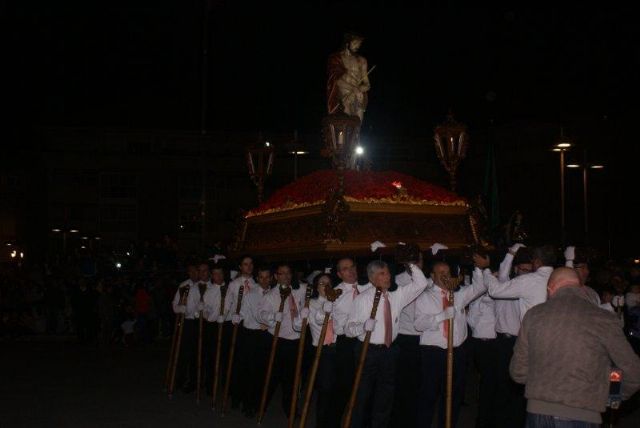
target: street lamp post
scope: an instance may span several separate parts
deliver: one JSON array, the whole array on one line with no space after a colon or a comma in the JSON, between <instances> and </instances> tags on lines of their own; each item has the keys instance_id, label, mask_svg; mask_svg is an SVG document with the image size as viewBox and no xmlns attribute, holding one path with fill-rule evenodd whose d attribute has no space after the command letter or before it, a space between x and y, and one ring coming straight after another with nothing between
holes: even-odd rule
<instances>
[{"instance_id":1,"label":"street lamp post","mask_svg":"<svg viewBox=\"0 0 640 428\"><path fill-rule=\"evenodd\" d=\"M562 245L564 246L566 242L566 227L565 204L565 152L569 150L573 145L571 141L564 136L563 130L561 127L561 134L560 138L552 150L560 153L560 195L561 203L560 201L561 209L561 235Z\"/></svg>"},{"instance_id":2,"label":"street lamp post","mask_svg":"<svg viewBox=\"0 0 640 428\"><path fill-rule=\"evenodd\" d=\"M588 170L592 169L596 170L605 168L603 164L598 164L588 163L587 158L587 151L585 148L583 151L583 163L579 164L575 163L567 165L567 168L578 169L582 169L583 195L583 206L584 228L584 235L585 243L589 242L588 241L589 232L588 209Z\"/></svg>"}]
</instances>

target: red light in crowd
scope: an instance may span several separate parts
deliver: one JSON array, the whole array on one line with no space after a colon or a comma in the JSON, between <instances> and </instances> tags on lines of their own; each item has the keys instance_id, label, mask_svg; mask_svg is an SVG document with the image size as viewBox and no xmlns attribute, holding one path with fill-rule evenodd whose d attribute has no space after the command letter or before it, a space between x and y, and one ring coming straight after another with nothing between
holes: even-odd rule
<instances>
[{"instance_id":1,"label":"red light in crowd","mask_svg":"<svg viewBox=\"0 0 640 428\"><path fill-rule=\"evenodd\" d=\"M621 382L622 373L618 370L613 370L610 375L610 382Z\"/></svg>"}]
</instances>

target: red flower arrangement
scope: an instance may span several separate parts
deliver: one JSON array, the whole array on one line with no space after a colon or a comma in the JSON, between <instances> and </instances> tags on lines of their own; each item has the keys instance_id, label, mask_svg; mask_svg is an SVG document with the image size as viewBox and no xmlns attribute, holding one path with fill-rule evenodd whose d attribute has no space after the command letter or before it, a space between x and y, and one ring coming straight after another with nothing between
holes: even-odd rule
<instances>
[{"instance_id":1,"label":"red flower arrangement","mask_svg":"<svg viewBox=\"0 0 640 428\"><path fill-rule=\"evenodd\" d=\"M349 201L421 204L456 206L466 206L466 200L443 188L395 171L386 171L380 172L347 170L344 177L345 191L345 199ZM337 170L319 170L288 184L277 191L257 208L249 212L246 216L251 216L259 214L316 205L323 203L329 195L337 189L338 183ZM398 201L397 196L401 189L405 197Z\"/></svg>"}]
</instances>

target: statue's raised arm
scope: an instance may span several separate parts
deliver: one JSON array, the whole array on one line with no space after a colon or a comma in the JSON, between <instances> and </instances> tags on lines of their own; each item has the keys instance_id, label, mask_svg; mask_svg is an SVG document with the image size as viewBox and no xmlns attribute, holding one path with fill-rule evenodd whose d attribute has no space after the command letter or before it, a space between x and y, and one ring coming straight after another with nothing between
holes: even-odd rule
<instances>
[{"instance_id":1,"label":"statue's raised arm","mask_svg":"<svg viewBox=\"0 0 640 428\"><path fill-rule=\"evenodd\" d=\"M327 73L328 77L327 84L327 105L329 114L341 112L350 115L359 117L361 121L368 102L367 94L370 88L370 84L368 76L368 68L366 59L357 53L364 39L360 35L353 33L347 33L344 37L342 49L330 55L328 60Z\"/></svg>"}]
</instances>

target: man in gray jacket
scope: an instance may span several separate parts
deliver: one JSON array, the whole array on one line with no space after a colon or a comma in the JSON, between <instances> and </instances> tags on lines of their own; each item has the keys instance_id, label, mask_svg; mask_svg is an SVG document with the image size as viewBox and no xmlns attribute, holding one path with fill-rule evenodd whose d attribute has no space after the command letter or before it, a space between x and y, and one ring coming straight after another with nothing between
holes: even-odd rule
<instances>
[{"instance_id":1,"label":"man in gray jacket","mask_svg":"<svg viewBox=\"0 0 640 428\"><path fill-rule=\"evenodd\" d=\"M589 302L580 288L580 281L574 270L562 267L555 270L549 278L548 286L549 300L529 310L524 318L510 365L510 374L515 381L526 385L527 411L527 428L553 427L594 428L600 426L601 418L600 413L605 411L608 395L609 377L612 365L622 370L622 396L627 398L640 388L640 361L625 338L615 315L603 310Z\"/></svg>"}]
</instances>

